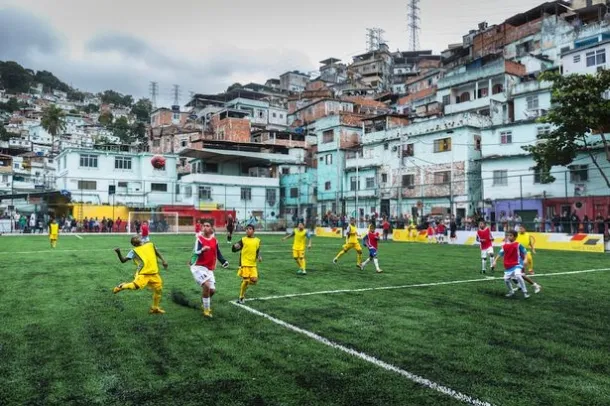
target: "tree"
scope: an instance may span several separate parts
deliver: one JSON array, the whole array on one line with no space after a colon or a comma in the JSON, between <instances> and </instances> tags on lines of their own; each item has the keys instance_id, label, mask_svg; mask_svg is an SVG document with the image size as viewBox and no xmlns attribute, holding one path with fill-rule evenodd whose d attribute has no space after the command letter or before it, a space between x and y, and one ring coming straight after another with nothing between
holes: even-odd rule
<instances>
[{"instance_id":1,"label":"tree","mask_svg":"<svg viewBox=\"0 0 610 406\"><path fill-rule=\"evenodd\" d=\"M10 98L8 102L6 103L0 103L0 110L3 110L10 113L20 110L21 106L17 99L15 98Z\"/></svg>"},{"instance_id":2,"label":"tree","mask_svg":"<svg viewBox=\"0 0 610 406\"><path fill-rule=\"evenodd\" d=\"M58 79L53 73L43 70L44 71L37 71L34 77L34 82L42 84L45 92L52 92L53 90L57 90L62 91L67 93L72 90L70 86Z\"/></svg>"},{"instance_id":3,"label":"tree","mask_svg":"<svg viewBox=\"0 0 610 406\"><path fill-rule=\"evenodd\" d=\"M65 114L63 110L54 105L52 105L44 109L43 114L41 121L41 125L52 137L52 150L54 149L54 145L55 137L60 133L64 131L66 126L65 121Z\"/></svg>"},{"instance_id":4,"label":"tree","mask_svg":"<svg viewBox=\"0 0 610 406\"><path fill-rule=\"evenodd\" d=\"M5 128L3 123L0 123L0 141L8 141L13 136L8 132L7 132Z\"/></svg>"},{"instance_id":5,"label":"tree","mask_svg":"<svg viewBox=\"0 0 610 406\"><path fill-rule=\"evenodd\" d=\"M575 160L579 152L587 153L609 188L610 181L601 167L595 152L601 148L605 149L606 159L610 162L610 146L605 134L610 131L610 100L604 97L604 93L610 89L610 71L603 70L595 75L573 75L563 76L555 71L542 74L540 80L553 82L552 93L552 107L546 116L539 120L544 123L552 124L555 128L550 133L538 135L539 142L534 145L521 147L532 154L536 163L536 167L542 174L541 179L542 183L552 183L555 179L550 173L552 166L567 166Z\"/></svg>"},{"instance_id":6,"label":"tree","mask_svg":"<svg viewBox=\"0 0 610 406\"><path fill-rule=\"evenodd\" d=\"M131 129L131 138L132 142L137 141L138 141L145 144L147 143L147 129L146 125L142 122L135 122Z\"/></svg>"},{"instance_id":7,"label":"tree","mask_svg":"<svg viewBox=\"0 0 610 406\"><path fill-rule=\"evenodd\" d=\"M152 102L148 99L144 98L140 99L132 106L131 113L136 116L137 120L141 122L150 123L150 115L152 111Z\"/></svg>"},{"instance_id":8,"label":"tree","mask_svg":"<svg viewBox=\"0 0 610 406\"><path fill-rule=\"evenodd\" d=\"M113 135L117 137L124 143L130 143L130 135L131 128L126 117L120 117L115 120L112 126Z\"/></svg>"},{"instance_id":9,"label":"tree","mask_svg":"<svg viewBox=\"0 0 610 406\"><path fill-rule=\"evenodd\" d=\"M4 88L9 93L27 93L29 90L33 82L33 73L26 69L16 62L12 61L5 62L0 62L0 88Z\"/></svg>"},{"instance_id":10,"label":"tree","mask_svg":"<svg viewBox=\"0 0 610 406\"><path fill-rule=\"evenodd\" d=\"M99 111L99 107L96 105L91 103L81 109L86 113L88 114L92 113L96 113Z\"/></svg>"},{"instance_id":11,"label":"tree","mask_svg":"<svg viewBox=\"0 0 610 406\"><path fill-rule=\"evenodd\" d=\"M99 116L98 121L101 124L105 126L108 126L112 124L113 120L113 115L111 112L107 111L105 111Z\"/></svg>"},{"instance_id":12,"label":"tree","mask_svg":"<svg viewBox=\"0 0 610 406\"><path fill-rule=\"evenodd\" d=\"M124 95L113 90L107 90L99 95L103 103L112 104L116 106L120 106L129 107L133 104L133 97L130 95Z\"/></svg>"},{"instance_id":13,"label":"tree","mask_svg":"<svg viewBox=\"0 0 610 406\"><path fill-rule=\"evenodd\" d=\"M233 90L237 90L242 88L243 86L239 83L237 82L231 85L227 88L227 92L229 92Z\"/></svg>"}]
</instances>

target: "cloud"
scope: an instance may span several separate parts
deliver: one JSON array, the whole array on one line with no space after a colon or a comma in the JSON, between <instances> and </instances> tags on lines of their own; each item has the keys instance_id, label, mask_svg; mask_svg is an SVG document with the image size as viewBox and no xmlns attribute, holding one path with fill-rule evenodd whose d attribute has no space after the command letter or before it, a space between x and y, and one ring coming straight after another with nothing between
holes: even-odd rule
<instances>
[{"instance_id":1,"label":"cloud","mask_svg":"<svg viewBox=\"0 0 610 406\"><path fill-rule=\"evenodd\" d=\"M0 16L0 60L15 60L30 69L50 71L66 82L82 90L95 92L110 89L140 97L147 97L150 80L160 83L160 101L170 103L170 86L175 83L181 85L184 91L206 92L218 92L235 82L263 81L289 70L300 69L308 70L314 67L307 55L297 50L268 48L260 49L245 49L230 45L216 46L201 50L194 50L187 55L178 55L169 50L150 43L144 38L118 32L105 32L84 41L84 53L77 54L50 24L30 13L17 9L2 9ZM181 102L186 102L186 96Z\"/></svg>"},{"instance_id":2,"label":"cloud","mask_svg":"<svg viewBox=\"0 0 610 406\"><path fill-rule=\"evenodd\" d=\"M62 42L57 34L49 24L43 20L29 13L18 9L7 8L0 10L0 59L7 60L28 58L34 53L47 55L52 54L56 54L62 49Z\"/></svg>"}]
</instances>

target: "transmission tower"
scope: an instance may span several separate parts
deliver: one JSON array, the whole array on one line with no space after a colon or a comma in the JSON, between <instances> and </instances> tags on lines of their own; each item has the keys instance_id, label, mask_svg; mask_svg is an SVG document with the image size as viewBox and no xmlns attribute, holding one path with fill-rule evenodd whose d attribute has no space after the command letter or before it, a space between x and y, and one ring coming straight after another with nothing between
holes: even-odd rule
<instances>
[{"instance_id":1,"label":"transmission tower","mask_svg":"<svg viewBox=\"0 0 610 406\"><path fill-rule=\"evenodd\" d=\"M419 37L421 27L420 26L421 19L420 16L420 12L421 10L419 4L421 0L409 0L408 6L407 25L408 26L409 48L410 51L415 51L419 50L420 46Z\"/></svg>"},{"instance_id":2,"label":"transmission tower","mask_svg":"<svg viewBox=\"0 0 610 406\"><path fill-rule=\"evenodd\" d=\"M180 104L180 96L181 92L180 90L180 86L176 84L175 83L172 87L173 103L174 106L179 106Z\"/></svg>"},{"instance_id":3,"label":"transmission tower","mask_svg":"<svg viewBox=\"0 0 610 406\"><path fill-rule=\"evenodd\" d=\"M386 43L382 35L386 32L380 28L366 28L367 34L367 47L366 45L367 52L374 51L379 49L381 44Z\"/></svg>"},{"instance_id":4,"label":"transmission tower","mask_svg":"<svg viewBox=\"0 0 610 406\"><path fill-rule=\"evenodd\" d=\"M149 89L151 98L151 102L153 109L156 108L156 105L158 93L158 82L150 82Z\"/></svg>"}]
</instances>

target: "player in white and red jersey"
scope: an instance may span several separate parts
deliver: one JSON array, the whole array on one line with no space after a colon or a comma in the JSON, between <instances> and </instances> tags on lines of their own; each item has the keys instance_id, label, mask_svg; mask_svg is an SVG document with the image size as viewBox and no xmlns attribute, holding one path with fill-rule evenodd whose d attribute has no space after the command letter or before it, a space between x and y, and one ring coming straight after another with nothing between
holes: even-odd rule
<instances>
[{"instance_id":1,"label":"player in white and red jersey","mask_svg":"<svg viewBox=\"0 0 610 406\"><path fill-rule=\"evenodd\" d=\"M436 230L436 234L437 242L440 244L445 244L446 227L445 225L442 221L438 223Z\"/></svg>"},{"instance_id":2,"label":"player in white and red jersey","mask_svg":"<svg viewBox=\"0 0 610 406\"><path fill-rule=\"evenodd\" d=\"M488 257L489 259L491 272L493 272L495 268L494 263L494 255L493 244L494 238L490 230L487 226L485 221L479 221L479 228L477 231L477 240L480 244L482 267L481 273L486 275L486 261Z\"/></svg>"},{"instance_id":3,"label":"player in white and red jersey","mask_svg":"<svg viewBox=\"0 0 610 406\"><path fill-rule=\"evenodd\" d=\"M228 262L223 258L220 252L217 239L214 237L211 223L205 221L202 226L202 232L196 235L196 242L190 268L193 276L198 285L202 287L202 307L204 317L212 318L211 305L211 298L215 292L215 279L214 272L217 260L219 260L224 268L228 267Z\"/></svg>"},{"instance_id":4,"label":"player in white and red jersey","mask_svg":"<svg viewBox=\"0 0 610 406\"><path fill-rule=\"evenodd\" d=\"M361 269L364 270L365 266L372 260L376 268L376 273L380 273L384 272L380 269L377 256L378 246L378 242L381 238L378 232L376 232L374 223L369 226L369 230L363 241L366 245L369 251L369 258L360 265Z\"/></svg>"},{"instance_id":5,"label":"player in white and red jersey","mask_svg":"<svg viewBox=\"0 0 610 406\"><path fill-rule=\"evenodd\" d=\"M142 224L141 229L141 239L142 243L145 243L150 241L149 236L149 226L148 221L144 221Z\"/></svg>"}]
</instances>

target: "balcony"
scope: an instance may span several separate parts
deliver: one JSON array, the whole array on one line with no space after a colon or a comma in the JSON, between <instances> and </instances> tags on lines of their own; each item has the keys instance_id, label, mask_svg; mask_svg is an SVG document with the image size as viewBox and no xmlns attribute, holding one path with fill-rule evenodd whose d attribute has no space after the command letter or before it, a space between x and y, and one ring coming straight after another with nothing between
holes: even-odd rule
<instances>
[{"instance_id":1,"label":"balcony","mask_svg":"<svg viewBox=\"0 0 610 406\"><path fill-rule=\"evenodd\" d=\"M488 64L478 68L473 67L464 71L445 76L438 81L437 88L440 89L450 88L483 79L504 74L511 74L520 76L525 74L525 66L511 61L506 61L502 59Z\"/></svg>"},{"instance_id":2,"label":"balcony","mask_svg":"<svg viewBox=\"0 0 610 406\"><path fill-rule=\"evenodd\" d=\"M367 158L359 157L359 159L353 158L346 159L345 164L345 170L351 169L355 169L357 167L361 169L377 167L381 166L380 158Z\"/></svg>"},{"instance_id":3,"label":"balcony","mask_svg":"<svg viewBox=\"0 0 610 406\"><path fill-rule=\"evenodd\" d=\"M527 81L529 82L524 82L514 85L510 91L511 96L516 96L522 94L541 91L542 90L551 89L552 85L552 82L545 81L539 82L541 81Z\"/></svg>"},{"instance_id":4,"label":"balcony","mask_svg":"<svg viewBox=\"0 0 610 406\"><path fill-rule=\"evenodd\" d=\"M216 184L226 186L264 187L279 187L279 178L258 177L246 176L235 176L204 173L206 174L190 174L182 177L180 182L185 183Z\"/></svg>"},{"instance_id":5,"label":"balcony","mask_svg":"<svg viewBox=\"0 0 610 406\"><path fill-rule=\"evenodd\" d=\"M484 97L464 102L454 104L446 105L444 109L446 115L462 112L490 107L491 101L506 102L508 97L503 93L499 93L488 97Z\"/></svg>"}]
</instances>

